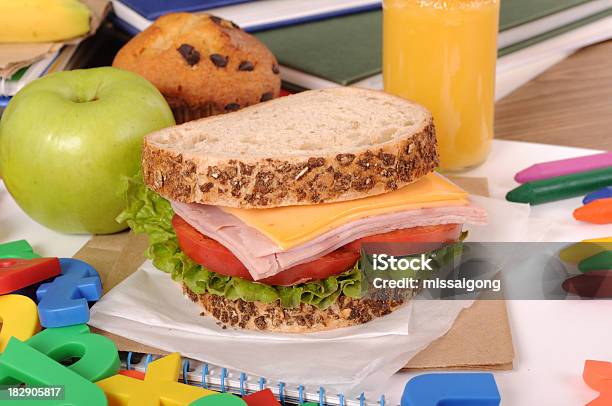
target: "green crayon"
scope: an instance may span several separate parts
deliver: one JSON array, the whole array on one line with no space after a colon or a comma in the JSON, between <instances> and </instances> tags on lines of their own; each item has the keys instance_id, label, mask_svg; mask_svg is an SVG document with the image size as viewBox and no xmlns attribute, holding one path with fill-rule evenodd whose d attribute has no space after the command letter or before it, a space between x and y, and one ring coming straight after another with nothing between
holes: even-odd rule
<instances>
[{"instance_id":1,"label":"green crayon","mask_svg":"<svg viewBox=\"0 0 612 406\"><path fill-rule=\"evenodd\" d=\"M578 263L578 269L584 273L595 271L612 270L612 250L607 250L587 258Z\"/></svg>"},{"instance_id":2,"label":"green crayon","mask_svg":"<svg viewBox=\"0 0 612 406\"><path fill-rule=\"evenodd\" d=\"M512 190L506 194L506 199L511 202L528 203L534 205L584 195L590 192L612 184L612 167L582 172L541 180L526 183Z\"/></svg>"}]
</instances>

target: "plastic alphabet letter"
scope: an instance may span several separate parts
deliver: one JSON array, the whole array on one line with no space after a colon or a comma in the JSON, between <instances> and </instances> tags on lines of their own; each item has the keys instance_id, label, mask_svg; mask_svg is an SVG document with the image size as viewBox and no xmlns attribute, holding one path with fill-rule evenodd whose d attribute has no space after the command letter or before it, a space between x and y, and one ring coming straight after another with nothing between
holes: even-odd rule
<instances>
[{"instance_id":1,"label":"plastic alphabet letter","mask_svg":"<svg viewBox=\"0 0 612 406\"><path fill-rule=\"evenodd\" d=\"M456 406L498 406L501 400L494 377L489 373L434 373L420 375L413 378L406 384L401 401L401 406L435 406L445 404Z\"/></svg>"},{"instance_id":2,"label":"plastic alphabet letter","mask_svg":"<svg viewBox=\"0 0 612 406\"><path fill-rule=\"evenodd\" d=\"M110 406L145 406L162 404L168 406L188 405L192 402L203 397L217 393L197 386L192 386L177 382L181 368L181 361L180 354L174 353L149 363L144 380L135 379L124 375L118 374L95 383L106 393Z\"/></svg>"},{"instance_id":3,"label":"plastic alphabet letter","mask_svg":"<svg viewBox=\"0 0 612 406\"><path fill-rule=\"evenodd\" d=\"M597 391L600 392L600 396L586 405L589 406L607 406L612 405L612 363L603 361L587 360L585 363L583 374L583 379L588 386Z\"/></svg>"},{"instance_id":4,"label":"plastic alphabet letter","mask_svg":"<svg viewBox=\"0 0 612 406\"><path fill-rule=\"evenodd\" d=\"M65 386L64 398L61 402L61 406L103 406L107 404L103 391L94 384L57 362L44 355L27 344L15 338L11 338L4 352L0 357L0 385L14 385L22 383L33 386ZM16 402L24 406L51 405L53 401L30 400Z\"/></svg>"},{"instance_id":5,"label":"plastic alphabet letter","mask_svg":"<svg viewBox=\"0 0 612 406\"><path fill-rule=\"evenodd\" d=\"M218 393L216 394L210 395L199 399L191 403L189 406L246 406L249 404L239 397L229 393ZM276 406L272 403L268 403L264 406Z\"/></svg>"},{"instance_id":6,"label":"plastic alphabet letter","mask_svg":"<svg viewBox=\"0 0 612 406\"><path fill-rule=\"evenodd\" d=\"M5 258L16 258L27 259L40 258L33 250L30 244L25 240L19 240L11 242L8 243L0 244L0 259Z\"/></svg>"},{"instance_id":7,"label":"plastic alphabet letter","mask_svg":"<svg viewBox=\"0 0 612 406\"><path fill-rule=\"evenodd\" d=\"M17 295L4 295L0 297L0 320L2 323L0 326L0 353L2 353L7 345L11 337L15 337L21 340L27 340L42 329L41 328L38 319L38 315L36 305L32 300L25 296Z\"/></svg>"},{"instance_id":8,"label":"plastic alphabet letter","mask_svg":"<svg viewBox=\"0 0 612 406\"><path fill-rule=\"evenodd\" d=\"M103 336L91 333L88 326L82 324L67 327L47 329L29 339L26 343L51 358L59 362L68 358L77 357L81 359L67 367L87 380L94 382L117 374L120 366L118 351L114 343L109 339Z\"/></svg>"},{"instance_id":9,"label":"plastic alphabet letter","mask_svg":"<svg viewBox=\"0 0 612 406\"><path fill-rule=\"evenodd\" d=\"M96 270L88 264L82 261L70 258L60 258L62 275L56 278L53 282L41 285L36 292L39 303L38 307L41 324L45 327L62 327L89 322L89 310L88 301L94 301L99 299L102 293L101 281Z\"/></svg>"},{"instance_id":10,"label":"plastic alphabet letter","mask_svg":"<svg viewBox=\"0 0 612 406\"><path fill-rule=\"evenodd\" d=\"M4 259L0 258L0 294L7 294L56 276L60 275L61 271L59 259L55 258L16 259Z\"/></svg>"},{"instance_id":11,"label":"plastic alphabet letter","mask_svg":"<svg viewBox=\"0 0 612 406\"><path fill-rule=\"evenodd\" d=\"M118 374L140 380L144 380L145 376L145 373L140 371L134 370L119 370Z\"/></svg>"},{"instance_id":12,"label":"plastic alphabet letter","mask_svg":"<svg viewBox=\"0 0 612 406\"><path fill-rule=\"evenodd\" d=\"M272 391L269 388L264 390L242 397L248 406L281 406L274 396Z\"/></svg>"}]
</instances>

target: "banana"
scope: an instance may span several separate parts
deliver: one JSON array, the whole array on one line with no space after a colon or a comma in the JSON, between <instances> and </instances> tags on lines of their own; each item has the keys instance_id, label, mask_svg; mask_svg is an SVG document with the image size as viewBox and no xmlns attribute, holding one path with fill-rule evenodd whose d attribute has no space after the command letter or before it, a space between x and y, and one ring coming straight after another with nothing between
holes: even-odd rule
<instances>
[{"instance_id":1,"label":"banana","mask_svg":"<svg viewBox=\"0 0 612 406\"><path fill-rule=\"evenodd\" d=\"M83 35L89 31L90 11L86 5L77 0L0 0L0 43L52 42L65 40Z\"/></svg>"}]
</instances>

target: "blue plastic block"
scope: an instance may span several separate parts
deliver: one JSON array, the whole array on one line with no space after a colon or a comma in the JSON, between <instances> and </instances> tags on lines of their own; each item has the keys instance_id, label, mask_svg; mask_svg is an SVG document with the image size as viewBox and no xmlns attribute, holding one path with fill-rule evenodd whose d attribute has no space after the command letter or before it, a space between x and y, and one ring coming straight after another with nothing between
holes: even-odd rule
<instances>
[{"instance_id":1,"label":"blue plastic block","mask_svg":"<svg viewBox=\"0 0 612 406\"><path fill-rule=\"evenodd\" d=\"M433 373L420 375L413 378L406 384L400 406L499 406L501 399L494 377L489 373Z\"/></svg>"},{"instance_id":2,"label":"blue plastic block","mask_svg":"<svg viewBox=\"0 0 612 406\"><path fill-rule=\"evenodd\" d=\"M89 310L88 301L96 301L102 296L101 280L96 270L88 264L80 260L69 258L61 258L60 262L62 270L62 275L57 277L53 282L41 285L36 293L39 302L38 306L41 325L47 328L58 327L87 323L89 319Z\"/></svg>"}]
</instances>

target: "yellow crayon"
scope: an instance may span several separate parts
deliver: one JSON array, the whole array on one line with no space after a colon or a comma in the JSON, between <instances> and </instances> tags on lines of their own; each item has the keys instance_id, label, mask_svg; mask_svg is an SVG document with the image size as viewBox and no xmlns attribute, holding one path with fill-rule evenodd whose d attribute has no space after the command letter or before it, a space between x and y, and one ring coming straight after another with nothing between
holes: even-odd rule
<instances>
[{"instance_id":1,"label":"yellow crayon","mask_svg":"<svg viewBox=\"0 0 612 406\"><path fill-rule=\"evenodd\" d=\"M605 250L612 250L612 237L589 239L578 243L570 245L563 249L559 253L559 258L566 263L576 264L584 259L597 254Z\"/></svg>"}]
</instances>

